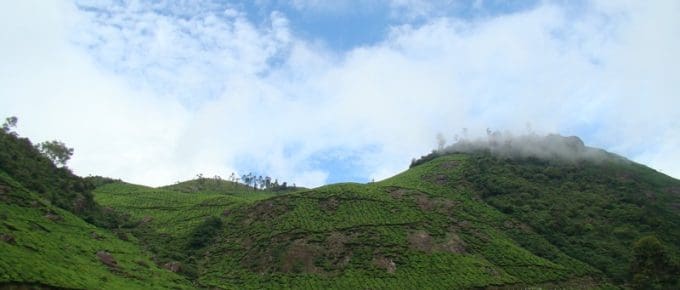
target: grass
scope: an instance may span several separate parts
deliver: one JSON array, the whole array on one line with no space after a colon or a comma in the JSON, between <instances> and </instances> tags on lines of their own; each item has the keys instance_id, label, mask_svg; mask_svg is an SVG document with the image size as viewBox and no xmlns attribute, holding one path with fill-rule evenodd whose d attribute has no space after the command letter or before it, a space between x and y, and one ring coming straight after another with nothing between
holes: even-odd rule
<instances>
[{"instance_id":1,"label":"grass","mask_svg":"<svg viewBox=\"0 0 680 290\"><path fill-rule=\"evenodd\" d=\"M12 237L12 242L0 241L0 283L17 282L75 289L187 289L191 288L189 281L184 277L160 268L150 259L150 255L134 243L121 240L109 231L93 226L69 212L51 205L48 201L27 190L0 170L0 183L5 189L10 188L5 194L15 197L0 203L0 233ZM115 268L110 268L99 261L96 254L101 251L105 251L111 254L118 264Z\"/></svg>"},{"instance_id":2,"label":"grass","mask_svg":"<svg viewBox=\"0 0 680 290\"><path fill-rule=\"evenodd\" d=\"M206 218L212 216L221 216L227 210L272 196L274 194L261 192L246 193L240 192L230 195L215 193L189 193L159 188L154 188L118 182L114 182L100 187L95 190L95 201L104 206L111 207L130 215L132 219L145 223L154 228L158 234L166 234L179 237L185 235Z\"/></svg>"}]
</instances>

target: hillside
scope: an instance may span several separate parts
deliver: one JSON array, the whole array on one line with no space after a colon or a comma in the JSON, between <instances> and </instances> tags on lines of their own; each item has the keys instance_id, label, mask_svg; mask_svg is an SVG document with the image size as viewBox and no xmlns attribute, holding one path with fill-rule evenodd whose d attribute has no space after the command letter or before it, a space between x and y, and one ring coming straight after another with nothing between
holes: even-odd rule
<instances>
[{"instance_id":1,"label":"hillside","mask_svg":"<svg viewBox=\"0 0 680 290\"><path fill-rule=\"evenodd\" d=\"M458 288L504 286L614 287L628 285L633 243L641 237L652 234L660 238L674 258L678 258L678 247L672 242L678 240L678 181L647 168L612 155L607 160L589 161L572 161L501 157L483 151L439 154L401 174L384 181L370 184L339 184L261 199L256 195L250 200L239 204L199 201L211 195L191 195L195 200L184 207L187 214L208 204L215 205L213 216L219 217L220 223L210 231L209 241L192 250L197 254L191 261L194 276L203 287L234 288L278 288L284 285L294 288L397 288L401 287ZM141 190L128 187L121 196L135 196L134 204L153 195ZM115 207L108 199L114 196L103 187L97 190L98 202ZM184 216L182 212L172 211L177 218Z\"/></svg>"},{"instance_id":2,"label":"hillside","mask_svg":"<svg viewBox=\"0 0 680 290\"><path fill-rule=\"evenodd\" d=\"M606 285L605 276L598 269L567 255L526 224L497 210L479 199L477 193L460 183L463 163L469 158L463 154L440 158L385 181L369 185L339 184L266 200L232 213L225 220L225 231L206 251L214 254L202 260L201 284L210 286L235 285L239 288L261 288L270 285L287 285L297 288L407 288L462 288L510 285L539 285L547 283L567 284Z\"/></svg>"},{"instance_id":3,"label":"hillside","mask_svg":"<svg viewBox=\"0 0 680 290\"><path fill-rule=\"evenodd\" d=\"M370 184L343 183L286 192L269 192L222 180L198 179L156 189L107 179L67 177L84 185L76 194L55 195L51 191L51 163L29 164L44 173L45 192L35 193L39 185L25 181L30 174L21 173L19 163L1 163L0 184L2 205L0 285L46 285L70 288L95 288L318 289L402 289L519 288L607 288L674 289L678 288L680 245L680 181L602 150L586 147L578 139L553 136L542 139L515 139L513 143L500 139L483 144L461 142L415 160L411 168L391 178ZM82 212L71 205L91 195L90 210ZM12 150L22 158L41 160L37 152ZM106 263L110 256L116 260L115 266ZM55 206L48 198L60 200Z\"/></svg>"},{"instance_id":4,"label":"hillside","mask_svg":"<svg viewBox=\"0 0 680 290\"><path fill-rule=\"evenodd\" d=\"M116 218L115 214L103 212L93 201L83 202L83 197L91 196L86 181L61 168L56 168L35 150L27 139L22 139L0 132L0 140L3 145L0 163L0 288L19 289L63 288L74 289L191 289L190 282L184 277L157 266L149 252L142 249L132 240L116 235L106 228L89 223L85 219L98 223L102 217ZM83 187L69 188L67 184L83 184ZM11 160L20 160L25 167L12 163ZM115 220L110 220L105 224L117 224ZM7 144L21 144L25 147L13 146ZM69 189L76 191L68 194Z\"/></svg>"}]
</instances>

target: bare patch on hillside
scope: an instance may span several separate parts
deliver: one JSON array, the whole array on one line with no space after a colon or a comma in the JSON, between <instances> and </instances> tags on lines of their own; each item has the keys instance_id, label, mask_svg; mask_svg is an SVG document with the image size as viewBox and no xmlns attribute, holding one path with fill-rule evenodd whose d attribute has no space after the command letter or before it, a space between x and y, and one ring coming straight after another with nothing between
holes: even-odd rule
<instances>
[{"instance_id":1,"label":"bare patch on hillside","mask_svg":"<svg viewBox=\"0 0 680 290\"><path fill-rule=\"evenodd\" d=\"M409 234L407 238L410 248L416 250L426 252L431 252L433 248L433 238L426 232L422 230L418 230Z\"/></svg>"},{"instance_id":2,"label":"bare patch on hillside","mask_svg":"<svg viewBox=\"0 0 680 290\"><path fill-rule=\"evenodd\" d=\"M389 194L392 198L399 199L403 198L406 194L407 196L410 191L409 190L401 188L397 188L390 191Z\"/></svg>"},{"instance_id":3,"label":"bare patch on hillside","mask_svg":"<svg viewBox=\"0 0 680 290\"><path fill-rule=\"evenodd\" d=\"M407 238L410 248L418 251L422 251L427 253L438 252L461 253L466 252L465 243L454 231L447 233L445 237L437 239L433 238L430 234L423 230L419 230L409 234Z\"/></svg>"},{"instance_id":4,"label":"bare patch on hillside","mask_svg":"<svg viewBox=\"0 0 680 290\"><path fill-rule=\"evenodd\" d=\"M372 264L377 267L383 269L388 273L393 274L396 270L397 268L395 262L390 258L389 258L382 256L377 256L379 257L374 257L373 261L372 259Z\"/></svg>"},{"instance_id":5,"label":"bare patch on hillside","mask_svg":"<svg viewBox=\"0 0 680 290\"><path fill-rule=\"evenodd\" d=\"M251 222L254 220L261 220L272 219L278 217L282 215L288 211L288 207L284 204L280 203L276 203L270 200L269 201L261 202L256 205L249 210L248 216L249 218L243 221Z\"/></svg>"},{"instance_id":6,"label":"bare patch on hillside","mask_svg":"<svg viewBox=\"0 0 680 290\"><path fill-rule=\"evenodd\" d=\"M440 165L440 168L443 169L447 170L457 168L460 164L461 163L457 160L451 160L445 162Z\"/></svg>"},{"instance_id":7,"label":"bare patch on hillside","mask_svg":"<svg viewBox=\"0 0 680 290\"><path fill-rule=\"evenodd\" d=\"M428 180L438 185L443 186L448 184L449 183L449 179L447 175L441 174L434 174L436 175L431 175L425 178Z\"/></svg>"},{"instance_id":8,"label":"bare patch on hillside","mask_svg":"<svg viewBox=\"0 0 680 290\"><path fill-rule=\"evenodd\" d=\"M308 244L306 240L302 239L299 239L290 244L285 252L282 256L282 263L281 268L282 272L291 273L298 273L302 272L309 273L315 273L320 271L314 264L314 261L319 251L318 247Z\"/></svg>"},{"instance_id":9,"label":"bare patch on hillside","mask_svg":"<svg viewBox=\"0 0 680 290\"><path fill-rule=\"evenodd\" d=\"M182 271L182 264L179 262L175 261L171 261L164 264L163 267L164 268L172 272L177 273L178 273Z\"/></svg>"},{"instance_id":10,"label":"bare patch on hillside","mask_svg":"<svg viewBox=\"0 0 680 290\"><path fill-rule=\"evenodd\" d=\"M340 201L341 200L336 197L330 197L330 198L319 200L319 205L321 209L327 212L335 212L339 206L340 205Z\"/></svg>"},{"instance_id":11,"label":"bare patch on hillside","mask_svg":"<svg viewBox=\"0 0 680 290\"><path fill-rule=\"evenodd\" d=\"M418 193L414 198L415 202L421 210L428 211L435 211L439 212L443 214L448 214L456 206L455 202L449 199L438 197L430 197L429 195L422 193Z\"/></svg>"},{"instance_id":12,"label":"bare patch on hillside","mask_svg":"<svg viewBox=\"0 0 680 290\"><path fill-rule=\"evenodd\" d=\"M450 232L446 236L443 243L437 245L437 250L445 252L456 253L462 253L466 252L465 243L456 233Z\"/></svg>"},{"instance_id":13,"label":"bare patch on hillside","mask_svg":"<svg viewBox=\"0 0 680 290\"><path fill-rule=\"evenodd\" d=\"M348 235L342 232L332 232L326 239L326 243L325 248L327 257L335 268L343 268L348 265L352 254L347 245L354 237L352 234Z\"/></svg>"},{"instance_id":14,"label":"bare patch on hillside","mask_svg":"<svg viewBox=\"0 0 680 290\"><path fill-rule=\"evenodd\" d=\"M116 269L118 266L117 262L113 256L109 253L105 251L97 251L96 255L100 262L111 269Z\"/></svg>"}]
</instances>

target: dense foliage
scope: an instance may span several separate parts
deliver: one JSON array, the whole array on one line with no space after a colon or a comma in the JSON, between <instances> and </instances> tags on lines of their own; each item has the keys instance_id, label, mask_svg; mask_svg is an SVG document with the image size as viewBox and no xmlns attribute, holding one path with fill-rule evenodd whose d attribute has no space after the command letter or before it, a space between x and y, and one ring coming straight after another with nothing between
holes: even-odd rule
<instances>
[{"instance_id":1,"label":"dense foliage","mask_svg":"<svg viewBox=\"0 0 680 290\"><path fill-rule=\"evenodd\" d=\"M117 227L125 218L111 211L105 211L94 202L92 191L95 187L91 182L73 174L67 167L58 167L45 155L36 148L28 138L21 138L16 133L0 130L0 169L6 173L29 190L48 200L54 205L74 213L91 223L109 228Z\"/></svg>"},{"instance_id":2,"label":"dense foliage","mask_svg":"<svg viewBox=\"0 0 680 290\"><path fill-rule=\"evenodd\" d=\"M635 242L633 250L633 262L631 263L632 285L635 289L680 289L680 266L677 261L672 260L664 246L655 236L645 236Z\"/></svg>"},{"instance_id":3,"label":"dense foliage","mask_svg":"<svg viewBox=\"0 0 680 290\"><path fill-rule=\"evenodd\" d=\"M632 258L631 246L638 237L652 233L668 242L680 241L680 216L676 205L680 200L677 192L680 188L678 181L636 164L615 159L595 162L587 161L575 163L555 160L498 158L489 154L472 154L465 170L465 177L485 201L499 210L528 224L572 257L585 261L603 271L621 284L629 279L628 266ZM671 250L677 255L680 250L676 244Z\"/></svg>"}]
</instances>

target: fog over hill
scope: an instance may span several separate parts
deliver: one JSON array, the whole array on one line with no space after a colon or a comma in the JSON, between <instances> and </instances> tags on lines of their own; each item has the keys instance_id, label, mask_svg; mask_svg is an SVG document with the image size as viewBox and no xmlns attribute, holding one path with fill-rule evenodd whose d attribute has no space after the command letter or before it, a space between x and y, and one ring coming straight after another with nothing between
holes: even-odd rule
<instances>
[{"instance_id":1,"label":"fog over hill","mask_svg":"<svg viewBox=\"0 0 680 290\"><path fill-rule=\"evenodd\" d=\"M511 134L513 133L487 130L487 136L475 138L457 138L456 142L446 147L444 139L438 134L439 148L417 160L413 160L411 166L417 165L442 155L454 153L466 153L487 152L499 157L516 159L535 158L546 160L571 162L586 161L600 162L605 160L630 161L625 158L601 149L586 146L578 136L564 136L557 134L540 135L533 133L518 135Z\"/></svg>"},{"instance_id":2,"label":"fog over hill","mask_svg":"<svg viewBox=\"0 0 680 290\"><path fill-rule=\"evenodd\" d=\"M578 136L563 136L556 134L550 134L543 136L534 134L520 135L516 136L508 133L504 134L497 131L489 134L488 138L482 139L467 140L463 139L456 143L442 150L444 153L457 152L467 153L482 150L487 150L492 153L500 156L524 158L532 157L544 159L557 159L574 161L587 159L590 160L598 160L612 155L600 149L585 146L584 142Z\"/></svg>"}]
</instances>

